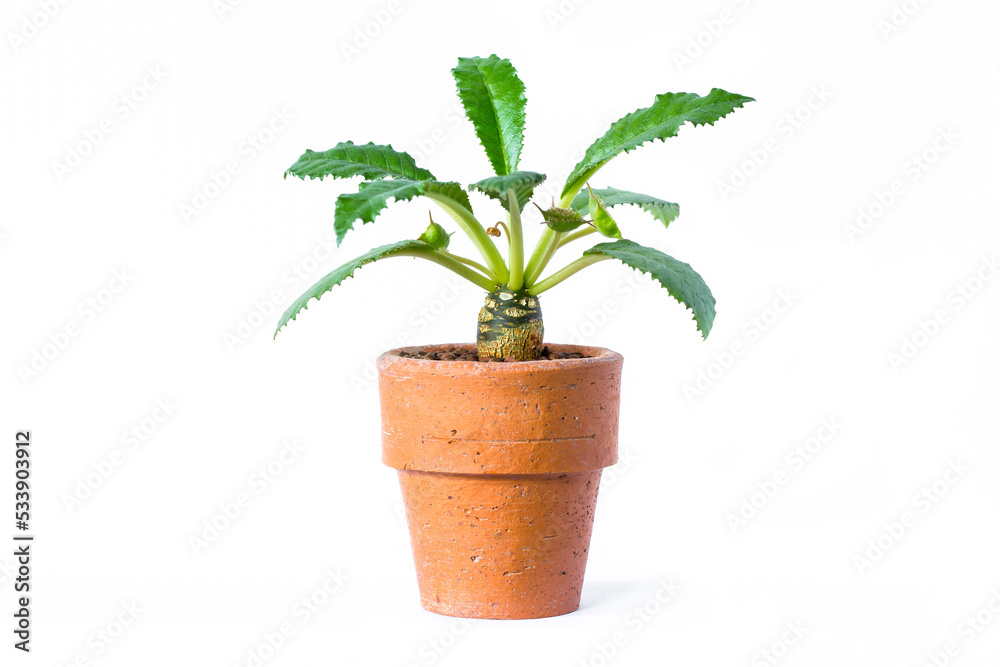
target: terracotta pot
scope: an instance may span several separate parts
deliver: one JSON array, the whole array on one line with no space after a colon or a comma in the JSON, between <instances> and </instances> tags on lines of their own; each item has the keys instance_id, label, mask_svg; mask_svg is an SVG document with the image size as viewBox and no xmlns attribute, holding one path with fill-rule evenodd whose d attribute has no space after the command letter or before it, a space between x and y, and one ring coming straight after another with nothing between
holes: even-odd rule
<instances>
[{"instance_id":1,"label":"terracotta pot","mask_svg":"<svg viewBox=\"0 0 1000 667\"><path fill-rule=\"evenodd\" d=\"M384 464L397 469L404 500L423 608L450 616L499 619L538 618L570 613L579 606L602 468L616 463L622 355L602 348L549 345L553 350L583 352L588 358L496 363L422 360L399 357L400 348L378 358ZM436 350L455 346L421 346Z\"/></svg>"}]
</instances>

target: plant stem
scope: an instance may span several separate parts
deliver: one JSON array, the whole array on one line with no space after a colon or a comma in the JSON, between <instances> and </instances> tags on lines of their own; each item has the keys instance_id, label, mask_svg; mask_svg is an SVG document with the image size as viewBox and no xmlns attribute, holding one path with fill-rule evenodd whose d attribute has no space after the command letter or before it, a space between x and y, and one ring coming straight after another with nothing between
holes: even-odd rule
<instances>
[{"instance_id":1,"label":"plant stem","mask_svg":"<svg viewBox=\"0 0 1000 667\"><path fill-rule=\"evenodd\" d=\"M567 244L596 232L596 229L589 226L578 230L560 239L557 247L560 248Z\"/></svg>"},{"instance_id":2,"label":"plant stem","mask_svg":"<svg viewBox=\"0 0 1000 667\"><path fill-rule=\"evenodd\" d=\"M438 193L428 192L424 195L435 201L450 215L476 246L494 275L500 283L505 282L508 277L508 269L495 245L486 232L484 227L472 213L462 205Z\"/></svg>"},{"instance_id":3,"label":"plant stem","mask_svg":"<svg viewBox=\"0 0 1000 667\"><path fill-rule=\"evenodd\" d=\"M592 168L579 176L565 196L561 200L560 206L564 208L569 207L576 196L583 188L594 174L603 166L603 164Z\"/></svg>"},{"instance_id":4,"label":"plant stem","mask_svg":"<svg viewBox=\"0 0 1000 667\"><path fill-rule=\"evenodd\" d=\"M547 227L539 238L526 269L526 283L531 286L539 278L560 244L562 234L554 231ZM561 208L569 208L582 186L582 185L561 199L558 205Z\"/></svg>"},{"instance_id":5,"label":"plant stem","mask_svg":"<svg viewBox=\"0 0 1000 667\"><path fill-rule=\"evenodd\" d=\"M558 284L585 268L598 262L610 259L609 256L601 254L595 254L591 255L587 255L576 260L565 267L529 288L529 293L536 296L544 292Z\"/></svg>"},{"instance_id":6,"label":"plant stem","mask_svg":"<svg viewBox=\"0 0 1000 667\"><path fill-rule=\"evenodd\" d=\"M497 286L496 279L483 275L450 256L436 251L426 250L406 250L393 253L386 256L409 256L428 260L441 265L489 292L493 291Z\"/></svg>"},{"instance_id":7,"label":"plant stem","mask_svg":"<svg viewBox=\"0 0 1000 667\"><path fill-rule=\"evenodd\" d=\"M544 248L544 254L533 269L527 274L525 279L527 284L531 285L536 282L541 272L554 256L558 249L569 243L594 233L598 230L589 226L565 235L560 233L554 233L555 237Z\"/></svg>"},{"instance_id":8,"label":"plant stem","mask_svg":"<svg viewBox=\"0 0 1000 667\"><path fill-rule=\"evenodd\" d=\"M510 289L516 292L522 288L524 276L523 240L519 206L514 188L510 188L507 192L509 211L509 236L510 242L509 259L509 274L508 285Z\"/></svg>"},{"instance_id":9,"label":"plant stem","mask_svg":"<svg viewBox=\"0 0 1000 667\"><path fill-rule=\"evenodd\" d=\"M445 250L439 250L438 252L445 256L453 259L461 263L471 267L479 271L492 280L498 280L492 271L483 265L471 259L451 253Z\"/></svg>"},{"instance_id":10,"label":"plant stem","mask_svg":"<svg viewBox=\"0 0 1000 667\"><path fill-rule=\"evenodd\" d=\"M577 195L583 188L583 184L581 184L574 190L569 193L560 200L559 205L560 208L570 208Z\"/></svg>"},{"instance_id":11,"label":"plant stem","mask_svg":"<svg viewBox=\"0 0 1000 667\"><path fill-rule=\"evenodd\" d=\"M532 256L534 263L527 271L526 278L527 285L533 284L537 281L545 267L547 266L560 243L563 233L553 231L547 227L541 238L535 252Z\"/></svg>"},{"instance_id":12,"label":"plant stem","mask_svg":"<svg viewBox=\"0 0 1000 667\"><path fill-rule=\"evenodd\" d=\"M502 228L506 234L506 238L508 242L508 257L510 252L510 231L507 225L503 221L498 221L495 226L487 229L487 233L493 236L501 236L498 228ZM495 234L492 232L496 232Z\"/></svg>"},{"instance_id":13,"label":"plant stem","mask_svg":"<svg viewBox=\"0 0 1000 667\"><path fill-rule=\"evenodd\" d=\"M546 226L539 238L525 268L525 282L530 286L537 279L543 269L539 266L547 250L552 237L557 234L550 227Z\"/></svg>"}]
</instances>

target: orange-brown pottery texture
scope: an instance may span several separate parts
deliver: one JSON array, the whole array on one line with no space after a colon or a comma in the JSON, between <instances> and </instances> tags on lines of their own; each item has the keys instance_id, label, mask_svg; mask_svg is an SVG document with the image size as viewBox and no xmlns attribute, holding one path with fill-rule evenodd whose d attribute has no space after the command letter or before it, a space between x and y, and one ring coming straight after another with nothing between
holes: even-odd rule
<instances>
[{"instance_id":1,"label":"orange-brown pottery texture","mask_svg":"<svg viewBox=\"0 0 1000 667\"><path fill-rule=\"evenodd\" d=\"M399 349L378 358L384 464L397 469L404 500L423 607L437 613L458 617L505 619L538 618L570 613L579 607L601 471L616 462L622 355L602 348L550 345L554 351L584 353L587 358L494 363L414 359L398 357ZM456 346L424 346L425 351Z\"/></svg>"}]
</instances>

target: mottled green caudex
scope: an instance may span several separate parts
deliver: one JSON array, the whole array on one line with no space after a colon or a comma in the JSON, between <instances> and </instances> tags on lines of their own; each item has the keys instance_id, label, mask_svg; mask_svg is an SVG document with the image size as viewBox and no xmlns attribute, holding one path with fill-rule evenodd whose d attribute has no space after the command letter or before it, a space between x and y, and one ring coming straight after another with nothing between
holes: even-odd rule
<instances>
[{"instance_id":1,"label":"mottled green caudex","mask_svg":"<svg viewBox=\"0 0 1000 667\"><path fill-rule=\"evenodd\" d=\"M753 99L716 88L704 96L688 93L667 93L656 96L652 105L623 116L589 147L563 184L559 199L541 211L543 220L522 220L522 214L546 175L518 169L524 141L526 99L524 86L510 61L495 56L460 59L452 72L463 107L496 175L469 184L438 180L409 155L384 144L343 142L324 152L308 150L285 172L303 179L362 177L356 191L339 194L333 216L338 246L357 221L372 224L389 205L423 197L441 208L481 255L481 262L450 251L450 229L433 222L419 238L383 245L340 266L310 288L284 312L275 333L315 300L352 276L363 265L393 257L426 259L455 273L488 292L478 319L477 341L480 358L528 360L539 358L543 345L543 322L537 296L595 263L613 259L650 276L693 313L698 330L707 338L715 316L715 299L701 277L690 266L654 249L625 239L617 222L606 209L631 203L667 226L679 215L678 205L654 197L615 188L590 188L590 181L609 161L646 144L675 136L683 126L710 125ZM558 250L593 233L616 240L594 245L562 268L542 275ZM478 205L491 206L488 228L476 215L468 191L480 192ZM525 258L525 229L542 229L531 256ZM417 293L411 279L402 276L397 285L409 295ZM590 101L586 109L613 98L611 94ZM505 216L505 221L493 223L495 216Z\"/></svg>"},{"instance_id":2,"label":"mottled green caudex","mask_svg":"<svg viewBox=\"0 0 1000 667\"><path fill-rule=\"evenodd\" d=\"M511 357L517 360L533 360L540 356L543 345L543 337L544 331L542 314L538 298L523 290L515 292L505 287L501 287L487 295L478 318L477 340L478 354L481 360L489 358L500 360Z\"/></svg>"}]
</instances>

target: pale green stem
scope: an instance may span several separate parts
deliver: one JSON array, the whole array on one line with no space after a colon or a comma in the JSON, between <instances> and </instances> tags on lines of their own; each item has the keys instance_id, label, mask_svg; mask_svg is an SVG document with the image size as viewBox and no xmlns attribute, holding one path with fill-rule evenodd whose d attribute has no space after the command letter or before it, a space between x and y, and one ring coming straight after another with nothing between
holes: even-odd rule
<instances>
[{"instance_id":1,"label":"pale green stem","mask_svg":"<svg viewBox=\"0 0 1000 667\"><path fill-rule=\"evenodd\" d=\"M557 233L550 243L546 245L544 254L541 259L532 272L526 275L526 283L530 285L536 282L541 272L550 262L558 250L567 244L596 232L596 229L592 227L586 227L572 233L566 234Z\"/></svg>"},{"instance_id":2,"label":"pale green stem","mask_svg":"<svg viewBox=\"0 0 1000 667\"><path fill-rule=\"evenodd\" d=\"M435 201L450 215L476 246L494 275L501 283L506 281L508 277L508 270L498 249L476 217L463 206L458 204L449 198L433 192L428 192L424 195Z\"/></svg>"},{"instance_id":3,"label":"pale green stem","mask_svg":"<svg viewBox=\"0 0 1000 667\"><path fill-rule=\"evenodd\" d=\"M481 274L449 256L436 251L426 250L403 250L391 253L386 256L409 256L428 260L436 263L450 270L487 291L491 292L496 289L498 283L495 279Z\"/></svg>"},{"instance_id":4,"label":"pale green stem","mask_svg":"<svg viewBox=\"0 0 1000 667\"><path fill-rule=\"evenodd\" d=\"M510 240L509 261L509 279L507 284L512 291L517 292L523 287L524 275L523 240L519 206L514 188L510 188L507 192L509 211L509 236Z\"/></svg>"},{"instance_id":5,"label":"pale green stem","mask_svg":"<svg viewBox=\"0 0 1000 667\"><path fill-rule=\"evenodd\" d=\"M546 226L539 238L525 268L525 280L526 284L530 285L537 279L541 272L540 264L545 254L554 235L558 235L550 227Z\"/></svg>"},{"instance_id":6,"label":"pale green stem","mask_svg":"<svg viewBox=\"0 0 1000 667\"><path fill-rule=\"evenodd\" d=\"M495 227L489 229L496 231L498 227L503 229L506 234L506 238L508 242L508 257L510 253L510 246L511 242L510 231L507 225L503 221L498 221Z\"/></svg>"},{"instance_id":7,"label":"pale green stem","mask_svg":"<svg viewBox=\"0 0 1000 667\"><path fill-rule=\"evenodd\" d=\"M573 184L569 192L561 200L560 206L564 208L569 207L577 195L598 170L605 165L601 164L581 174Z\"/></svg>"},{"instance_id":8,"label":"pale green stem","mask_svg":"<svg viewBox=\"0 0 1000 667\"><path fill-rule=\"evenodd\" d=\"M554 273L545 279L529 288L529 292L533 295L538 295L557 285L581 270L595 263L609 259L609 256L601 254L595 254L591 255L587 255L571 263L562 269Z\"/></svg>"},{"instance_id":9,"label":"pale green stem","mask_svg":"<svg viewBox=\"0 0 1000 667\"><path fill-rule=\"evenodd\" d=\"M589 226L578 230L562 238L558 244L558 248L562 248L563 246L576 240L587 236L596 232L597 230L593 227L589 227Z\"/></svg>"},{"instance_id":10,"label":"pale green stem","mask_svg":"<svg viewBox=\"0 0 1000 667\"><path fill-rule=\"evenodd\" d=\"M471 267L481 272L491 279L496 280L496 277L490 269L483 265L471 259L451 253L445 250L438 250L438 252L447 257L449 257L461 263Z\"/></svg>"},{"instance_id":11,"label":"pale green stem","mask_svg":"<svg viewBox=\"0 0 1000 667\"><path fill-rule=\"evenodd\" d=\"M552 233L551 238L546 238L544 244L540 242L537 249L541 253L538 257L533 266L527 272L525 281L528 285L533 284L537 281L545 267L547 266L556 250L564 233L552 231L550 227L546 229Z\"/></svg>"},{"instance_id":12,"label":"pale green stem","mask_svg":"<svg viewBox=\"0 0 1000 667\"><path fill-rule=\"evenodd\" d=\"M531 285L538 279L552 258L560 244L562 234L546 228L541 235L529 260L526 270L526 283ZM561 199L558 205L561 208L569 208L582 187L582 183Z\"/></svg>"},{"instance_id":13,"label":"pale green stem","mask_svg":"<svg viewBox=\"0 0 1000 667\"><path fill-rule=\"evenodd\" d=\"M583 184L581 184L572 191L562 198L559 203L560 208L570 208L577 195L583 189Z\"/></svg>"}]
</instances>

